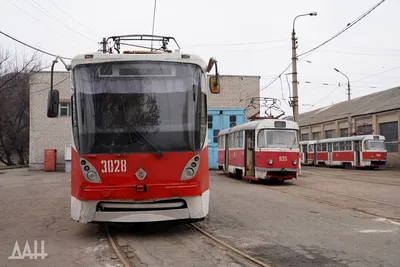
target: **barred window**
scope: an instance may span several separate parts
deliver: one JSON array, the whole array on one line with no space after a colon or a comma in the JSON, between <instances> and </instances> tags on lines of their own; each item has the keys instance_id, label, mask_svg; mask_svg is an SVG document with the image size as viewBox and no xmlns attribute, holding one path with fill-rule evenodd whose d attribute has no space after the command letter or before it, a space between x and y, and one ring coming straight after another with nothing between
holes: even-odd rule
<instances>
[{"instance_id":1,"label":"barred window","mask_svg":"<svg viewBox=\"0 0 400 267\"><path fill-rule=\"evenodd\" d=\"M382 135L385 137L385 141L387 149L387 152L398 152L398 133L399 135L398 128L398 123L396 120L395 122L381 123L379 125L380 135Z\"/></svg>"}]
</instances>

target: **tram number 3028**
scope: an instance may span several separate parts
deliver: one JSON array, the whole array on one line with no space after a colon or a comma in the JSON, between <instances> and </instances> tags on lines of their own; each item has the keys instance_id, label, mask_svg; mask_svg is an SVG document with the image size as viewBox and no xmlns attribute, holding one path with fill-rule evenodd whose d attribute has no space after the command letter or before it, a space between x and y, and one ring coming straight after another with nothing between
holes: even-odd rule
<instances>
[{"instance_id":1,"label":"tram number 3028","mask_svg":"<svg viewBox=\"0 0 400 267\"><path fill-rule=\"evenodd\" d=\"M102 170L100 171L103 173L111 173L126 172L126 160L124 159L120 160L102 160L101 163L103 166Z\"/></svg>"}]
</instances>

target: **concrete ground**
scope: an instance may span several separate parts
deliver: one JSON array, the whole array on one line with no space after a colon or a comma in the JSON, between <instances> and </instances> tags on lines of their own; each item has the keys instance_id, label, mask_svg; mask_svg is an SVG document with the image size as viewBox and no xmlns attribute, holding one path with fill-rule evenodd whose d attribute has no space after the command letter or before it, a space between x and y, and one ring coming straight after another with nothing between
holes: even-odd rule
<instances>
[{"instance_id":1,"label":"concrete ground","mask_svg":"<svg viewBox=\"0 0 400 267\"><path fill-rule=\"evenodd\" d=\"M2 215L0 219L0 266L82 266L89 267L102 266L107 267L118 266L118 262L113 259L117 257L110 248L104 232L98 225L92 224L83 225L70 220L70 188L69 175L65 173L30 172L26 169L15 169L13 170L0 170L0 206L2 210ZM12 255L15 244L17 240L22 254L27 240L31 251L34 252L34 243L36 239L38 245L37 251L41 253L41 241L44 240L44 252L49 255L44 259L30 259L26 257L22 259L7 259Z\"/></svg>"},{"instance_id":2,"label":"concrete ground","mask_svg":"<svg viewBox=\"0 0 400 267\"><path fill-rule=\"evenodd\" d=\"M227 242L257 258L274 266L316 266L320 267L333 266L400 266L400 229L399 212L400 196L398 192L400 184L400 173L387 171L359 171L315 168L303 168L303 174L299 179L280 185L250 183L221 175L216 171L211 171L211 200L210 213L207 219L196 224ZM59 173L29 172L25 169L0 170L0 204L3 212L0 221L0 266L119 266L106 238L104 230L96 224L81 224L70 220L70 189L69 174ZM193 230L181 225L150 224L143 228L131 226L112 228L118 243L134 266L253 266L247 262ZM39 244L44 239L46 259L9 260L16 240L23 251L27 239L32 251L35 239Z\"/></svg>"},{"instance_id":3,"label":"concrete ground","mask_svg":"<svg viewBox=\"0 0 400 267\"><path fill-rule=\"evenodd\" d=\"M390 201L390 204L399 204L398 186L347 180L345 178L361 179L365 176L372 181L380 179L383 172L365 172L363 177L358 171L304 168L302 178L280 185L253 184L221 175L214 171L211 180L211 215L199 225L237 247L260 259L278 266L353 266L400 266L400 221L389 220L385 217L398 216L399 207L380 204L378 208L375 202L351 198L351 196L370 198L379 201ZM381 178L382 183L390 180L394 184L400 181L399 173L386 172L386 178ZM361 204L363 209L379 213L379 217L354 210ZM299 187L301 186L320 189L324 191ZM325 190L340 194L327 193ZM350 196L344 196L347 192Z\"/></svg>"}]
</instances>

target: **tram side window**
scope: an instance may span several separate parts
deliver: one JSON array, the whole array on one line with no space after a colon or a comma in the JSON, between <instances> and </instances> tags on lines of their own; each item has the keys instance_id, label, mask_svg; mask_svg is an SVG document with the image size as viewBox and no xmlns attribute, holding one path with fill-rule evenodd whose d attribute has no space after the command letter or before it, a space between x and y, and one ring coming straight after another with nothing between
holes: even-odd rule
<instances>
[{"instance_id":1,"label":"tram side window","mask_svg":"<svg viewBox=\"0 0 400 267\"><path fill-rule=\"evenodd\" d=\"M317 144L317 152L321 152L321 144Z\"/></svg>"},{"instance_id":2,"label":"tram side window","mask_svg":"<svg viewBox=\"0 0 400 267\"><path fill-rule=\"evenodd\" d=\"M240 148L244 148L244 141L243 143L244 139L244 131L240 131L239 134L239 146Z\"/></svg>"},{"instance_id":3,"label":"tram side window","mask_svg":"<svg viewBox=\"0 0 400 267\"><path fill-rule=\"evenodd\" d=\"M327 151L327 144L325 143L320 144L322 145L321 149L323 150L321 151L325 151L323 152Z\"/></svg>"},{"instance_id":4,"label":"tram side window","mask_svg":"<svg viewBox=\"0 0 400 267\"><path fill-rule=\"evenodd\" d=\"M265 130L261 130L258 132L257 139L257 146L258 148L262 148L266 147L265 132Z\"/></svg>"},{"instance_id":5,"label":"tram side window","mask_svg":"<svg viewBox=\"0 0 400 267\"><path fill-rule=\"evenodd\" d=\"M339 144L340 143L337 142L333 143L333 151L339 151Z\"/></svg>"},{"instance_id":6,"label":"tram side window","mask_svg":"<svg viewBox=\"0 0 400 267\"><path fill-rule=\"evenodd\" d=\"M314 146L313 145L309 145L308 148L308 152L314 152L314 148L313 150Z\"/></svg>"},{"instance_id":7,"label":"tram side window","mask_svg":"<svg viewBox=\"0 0 400 267\"><path fill-rule=\"evenodd\" d=\"M239 147L239 143L238 132L235 132L234 134L235 144L235 148L238 148Z\"/></svg>"},{"instance_id":8,"label":"tram side window","mask_svg":"<svg viewBox=\"0 0 400 267\"><path fill-rule=\"evenodd\" d=\"M345 151L345 142L339 142L339 147L340 151Z\"/></svg>"},{"instance_id":9,"label":"tram side window","mask_svg":"<svg viewBox=\"0 0 400 267\"><path fill-rule=\"evenodd\" d=\"M350 141L346 141L345 144L347 152L348 151L352 151L352 142Z\"/></svg>"}]
</instances>

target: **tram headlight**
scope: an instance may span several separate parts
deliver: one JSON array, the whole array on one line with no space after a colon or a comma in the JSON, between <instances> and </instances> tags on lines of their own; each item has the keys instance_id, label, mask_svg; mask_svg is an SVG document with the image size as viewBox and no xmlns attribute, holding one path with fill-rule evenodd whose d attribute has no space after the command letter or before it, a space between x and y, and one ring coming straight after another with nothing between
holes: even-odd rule
<instances>
[{"instance_id":1,"label":"tram headlight","mask_svg":"<svg viewBox=\"0 0 400 267\"><path fill-rule=\"evenodd\" d=\"M196 155L190 159L187 163L183 169L181 176L181 180L188 180L192 179L196 176L198 169L199 171L200 159L200 155Z\"/></svg>"},{"instance_id":2,"label":"tram headlight","mask_svg":"<svg viewBox=\"0 0 400 267\"><path fill-rule=\"evenodd\" d=\"M296 165L297 164L297 160L293 160L293 165Z\"/></svg>"},{"instance_id":3,"label":"tram headlight","mask_svg":"<svg viewBox=\"0 0 400 267\"><path fill-rule=\"evenodd\" d=\"M272 165L273 164L273 160L271 158L269 161L268 159L268 164Z\"/></svg>"},{"instance_id":4,"label":"tram headlight","mask_svg":"<svg viewBox=\"0 0 400 267\"><path fill-rule=\"evenodd\" d=\"M97 174L95 172L91 171L90 170L87 174L87 176L88 180L92 181L96 181L97 179Z\"/></svg>"},{"instance_id":5,"label":"tram headlight","mask_svg":"<svg viewBox=\"0 0 400 267\"><path fill-rule=\"evenodd\" d=\"M191 168L187 168L185 171L185 175L188 177L192 177L194 174L194 170Z\"/></svg>"},{"instance_id":6,"label":"tram headlight","mask_svg":"<svg viewBox=\"0 0 400 267\"><path fill-rule=\"evenodd\" d=\"M371 156L371 159L374 159L374 156Z\"/></svg>"}]
</instances>

